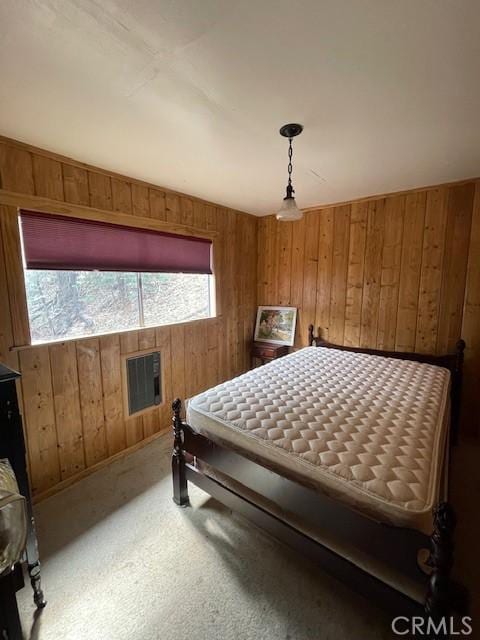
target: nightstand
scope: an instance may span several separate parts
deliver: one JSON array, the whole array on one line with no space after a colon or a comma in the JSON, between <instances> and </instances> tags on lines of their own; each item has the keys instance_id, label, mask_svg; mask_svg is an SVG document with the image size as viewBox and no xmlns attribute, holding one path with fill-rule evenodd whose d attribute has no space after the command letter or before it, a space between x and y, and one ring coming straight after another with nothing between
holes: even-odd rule
<instances>
[{"instance_id":1,"label":"nightstand","mask_svg":"<svg viewBox=\"0 0 480 640\"><path fill-rule=\"evenodd\" d=\"M252 365L255 366L255 360L260 360L262 364L283 356L288 354L290 347L286 345L280 345L272 343L262 342L253 342L251 353L252 359Z\"/></svg>"}]
</instances>

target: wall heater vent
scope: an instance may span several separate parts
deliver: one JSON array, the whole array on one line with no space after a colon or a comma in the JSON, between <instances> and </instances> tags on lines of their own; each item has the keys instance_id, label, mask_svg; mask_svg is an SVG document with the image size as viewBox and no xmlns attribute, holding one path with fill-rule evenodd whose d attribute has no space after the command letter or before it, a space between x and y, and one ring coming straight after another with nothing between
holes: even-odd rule
<instances>
[{"instance_id":1,"label":"wall heater vent","mask_svg":"<svg viewBox=\"0 0 480 640\"><path fill-rule=\"evenodd\" d=\"M154 352L126 358L127 385L128 389L128 409L129 415L135 414L148 408L160 404L162 400L161 395L161 361L159 352Z\"/></svg>"}]
</instances>

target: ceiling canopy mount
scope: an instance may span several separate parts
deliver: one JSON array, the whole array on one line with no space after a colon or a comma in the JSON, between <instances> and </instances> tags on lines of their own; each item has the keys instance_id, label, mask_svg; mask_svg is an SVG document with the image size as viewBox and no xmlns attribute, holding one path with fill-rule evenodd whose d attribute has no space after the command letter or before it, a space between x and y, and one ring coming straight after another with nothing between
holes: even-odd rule
<instances>
[{"instance_id":1,"label":"ceiling canopy mount","mask_svg":"<svg viewBox=\"0 0 480 640\"><path fill-rule=\"evenodd\" d=\"M282 126L279 131L282 136L288 138L292 138L298 136L303 130L303 125L294 123L290 123Z\"/></svg>"}]
</instances>

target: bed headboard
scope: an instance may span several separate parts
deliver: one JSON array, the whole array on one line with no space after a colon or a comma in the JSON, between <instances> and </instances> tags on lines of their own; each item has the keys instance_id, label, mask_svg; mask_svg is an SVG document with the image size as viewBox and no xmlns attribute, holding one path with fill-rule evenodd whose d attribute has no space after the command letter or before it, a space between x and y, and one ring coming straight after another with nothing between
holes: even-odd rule
<instances>
[{"instance_id":1,"label":"bed headboard","mask_svg":"<svg viewBox=\"0 0 480 640\"><path fill-rule=\"evenodd\" d=\"M449 354L441 355L380 350L360 347L353 347L333 344L321 338L321 331L319 327L316 337L314 333L314 327L311 323L308 328L308 338L309 346L313 346L337 349L346 351L376 355L419 362L440 366L448 369L451 374L452 429L453 441L455 441L457 436L460 407L464 354L466 344L463 339L458 340L456 344L455 352Z\"/></svg>"}]
</instances>

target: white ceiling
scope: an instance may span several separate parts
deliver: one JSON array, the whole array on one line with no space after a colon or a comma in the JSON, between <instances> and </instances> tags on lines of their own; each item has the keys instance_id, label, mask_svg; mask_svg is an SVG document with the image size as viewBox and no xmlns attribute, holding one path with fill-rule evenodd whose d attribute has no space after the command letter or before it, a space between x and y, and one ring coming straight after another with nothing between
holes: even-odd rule
<instances>
[{"instance_id":1,"label":"white ceiling","mask_svg":"<svg viewBox=\"0 0 480 640\"><path fill-rule=\"evenodd\" d=\"M474 0L127 0L1 0L0 5L0 133L99 166L260 215L272 212L280 204L286 180L286 143L277 130L285 122L301 122L306 128L295 144L294 183L299 206L304 207L480 175L480 1Z\"/></svg>"}]
</instances>

